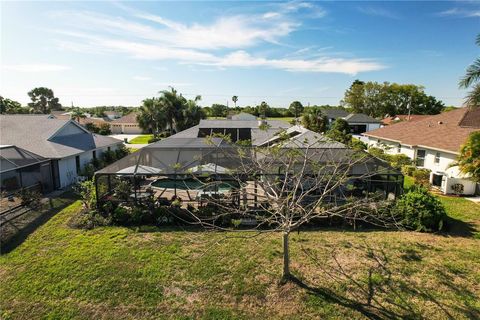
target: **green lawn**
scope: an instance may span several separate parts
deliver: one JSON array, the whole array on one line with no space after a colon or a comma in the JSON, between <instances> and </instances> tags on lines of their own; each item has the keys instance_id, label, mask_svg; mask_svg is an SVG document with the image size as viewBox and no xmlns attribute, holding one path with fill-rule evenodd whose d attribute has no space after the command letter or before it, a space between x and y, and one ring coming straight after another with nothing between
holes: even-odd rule
<instances>
[{"instance_id":1,"label":"green lawn","mask_svg":"<svg viewBox=\"0 0 480 320\"><path fill-rule=\"evenodd\" d=\"M153 138L153 134L145 134L147 135L142 135L134 138L129 141L130 144L148 144L148 141Z\"/></svg>"},{"instance_id":2,"label":"green lawn","mask_svg":"<svg viewBox=\"0 0 480 320\"><path fill-rule=\"evenodd\" d=\"M292 284L278 285L282 262L280 234L269 233L259 237L244 238L252 234L242 233L200 232L193 229L105 227L87 231L69 228L68 219L81 208L78 201L63 210L38 229L21 245L11 252L0 257L0 319L279 319L336 319L355 318L392 319L396 318L459 319L480 318L480 241L471 235L428 234L413 232L324 230L296 232L291 239L292 269L305 285ZM480 207L463 199L442 198L451 216L463 223L478 222ZM342 266L341 273L336 265L337 261Z\"/></svg>"}]
</instances>

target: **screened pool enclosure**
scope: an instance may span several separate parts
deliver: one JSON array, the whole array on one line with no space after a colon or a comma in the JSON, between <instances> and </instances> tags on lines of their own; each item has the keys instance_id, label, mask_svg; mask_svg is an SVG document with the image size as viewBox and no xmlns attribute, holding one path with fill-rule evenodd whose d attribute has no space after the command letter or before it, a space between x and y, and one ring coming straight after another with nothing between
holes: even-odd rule
<instances>
[{"instance_id":1,"label":"screened pool enclosure","mask_svg":"<svg viewBox=\"0 0 480 320\"><path fill-rule=\"evenodd\" d=\"M269 200L259 186L266 180L280 180L301 170L305 177L305 185L311 179L325 179L325 187L341 169L348 177L345 184L332 191L326 201L340 203L347 197L368 197L374 194L384 199L392 199L403 192L403 175L386 163L362 152L358 159L359 152L347 148L342 144L326 140L310 143L289 141L278 147L266 144L261 147L235 144L221 138L168 138L149 145L102 169L95 174L95 180L97 203L100 208L106 201L135 204L141 204L148 199L159 205L169 205L175 201L182 206L201 207L213 202L221 202L233 206L240 206L256 208ZM287 167L287 159L291 165L292 158L298 157L299 162ZM317 185L322 189L323 182Z\"/></svg>"}]
</instances>

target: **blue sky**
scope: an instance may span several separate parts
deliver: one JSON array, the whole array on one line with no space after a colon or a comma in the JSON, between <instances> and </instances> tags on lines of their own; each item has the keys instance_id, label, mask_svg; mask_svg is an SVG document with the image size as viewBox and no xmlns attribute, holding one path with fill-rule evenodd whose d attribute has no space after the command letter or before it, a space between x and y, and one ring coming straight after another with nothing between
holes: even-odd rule
<instances>
[{"instance_id":1,"label":"blue sky","mask_svg":"<svg viewBox=\"0 0 480 320\"><path fill-rule=\"evenodd\" d=\"M202 94L201 104L225 103L234 95L239 96L238 105L252 105L265 101L273 106L286 107L294 99L306 104L337 104L353 80L423 84L427 93L435 96L449 105L460 105L466 92L457 88L458 80L480 51L474 44L476 33L480 32L480 2L305 2L301 1L283 2L117 2L113 1L97 2L1 2L1 95L24 103L28 102L27 92L37 86L51 87L64 105L94 106L99 105L139 105L142 100L172 86L189 98Z\"/></svg>"}]
</instances>

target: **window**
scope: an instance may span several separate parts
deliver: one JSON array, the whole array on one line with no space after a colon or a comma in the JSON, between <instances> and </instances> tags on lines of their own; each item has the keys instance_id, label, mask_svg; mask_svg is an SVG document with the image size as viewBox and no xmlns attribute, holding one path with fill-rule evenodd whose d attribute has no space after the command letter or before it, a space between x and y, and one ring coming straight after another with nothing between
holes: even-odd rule
<instances>
[{"instance_id":1,"label":"window","mask_svg":"<svg viewBox=\"0 0 480 320\"><path fill-rule=\"evenodd\" d=\"M109 151L111 151L111 147L107 147L107 151L111 152Z\"/></svg>"},{"instance_id":2,"label":"window","mask_svg":"<svg viewBox=\"0 0 480 320\"><path fill-rule=\"evenodd\" d=\"M426 151L424 150L417 150L416 163L417 166L422 167L424 166L425 158Z\"/></svg>"},{"instance_id":3,"label":"window","mask_svg":"<svg viewBox=\"0 0 480 320\"><path fill-rule=\"evenodd\" d=\"M435 157L434 163L437 164L439 164L440 160L440 152L436 152Z\"/></svg>"},{"instance_id":4,"label":"window","mask_svg":"<svg viewBox=\"0 0 480 320\"><path fill-rule=\"evenodd\" d=\"M93 157L93 159L96 159L96 151L95 149L92 153Z\"/></svg>"},{"instance_id":5,"label":"window","mask_svg":"<svg viewBox=\"0 0 480 320\"><path fill-rule=\"evenodd\" d=\"M77 174L79 174L81 170L80 160L80 156L76 156L75 158L76 164L76 170Z\"/></svg>"},{"instance_id":6,"label":"window","mask_svg":"<svg viewBox=\"0 0 480 320\"><path fill-rule=\"evenodd\" d=\"M401 153L401 145L400 143L397 147L397 153Z\"/></svg>"}]
</instances>

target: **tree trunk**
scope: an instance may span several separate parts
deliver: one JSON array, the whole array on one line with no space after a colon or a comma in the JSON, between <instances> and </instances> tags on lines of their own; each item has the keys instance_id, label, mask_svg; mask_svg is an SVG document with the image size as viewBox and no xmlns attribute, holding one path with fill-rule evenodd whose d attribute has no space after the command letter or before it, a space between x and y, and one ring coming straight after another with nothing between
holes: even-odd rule
<instances>
[{"instance_id":1,"label":"tree trunk","mask_svg":"<svg viewBox=\"0 0 480 320\"><path fill-rule=\"evenodd\" d=\"M284 232L283 235L283 274L282 279L285 283L290 277L290 273L289 262L290 262L289 255L289 232Z\"/></svg>"}]
</instances>

